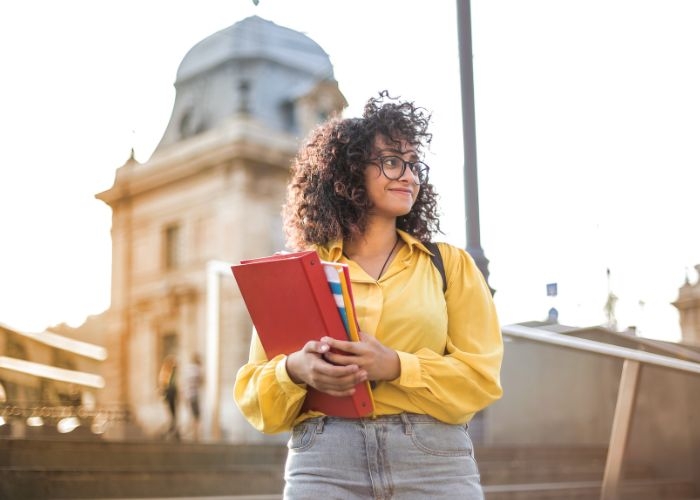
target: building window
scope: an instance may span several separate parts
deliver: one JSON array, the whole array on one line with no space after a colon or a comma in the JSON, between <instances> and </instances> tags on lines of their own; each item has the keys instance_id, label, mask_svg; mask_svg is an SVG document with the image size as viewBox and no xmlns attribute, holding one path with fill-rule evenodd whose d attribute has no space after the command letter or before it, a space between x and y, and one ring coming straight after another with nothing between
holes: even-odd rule
<instances>
[{"instance_id":1,"label":"building window","mask_svg":"<svg viewBox=\"0 0 700 500\"><path fill-rule=\"evenodd\" d=\"M7 335L6 338L5 351L5 355L12 358L25 360L29 359L27 355L27 350L24 344L20 341L14 338L10 335Z\"/></svg>"},{"instance_id":2,"label":"building window","mask_svg":"<svg viewBox=\"0 0 700 500\"><path fill-rule=\"evenodd\" d=\"M285 131L292 133L297 132L297 120L295 106L294 102L290 101L287 101L282 104L280 108L283 126Z\"/></svg>"},{"instance_id":3,"label":"building window","mask_svg":"<svg viewBox=\"0 0 700 500\"><path fill-rule=\"evenodd\" d=\"M178 336L176 332L172 331L167 331L161 335L161 339L159 347L159 356L161 361L165 359L168 356L176 356L178 348Z\"/></svg>"},{"instance_id":4,"label":"building window","mask_svg":"<svg viewBox=\"0 0 700 500\"><path fill-rule=\"evenodd\" d=\"M181 229L179 225L174 224L166 227L164 233L164 267L168 270L178 268L182 262L182 244Z\"/></svg>"},{"instance_id":5,"label":"building window","mask_svg":"<svg viewBox=\"0 0 700 500\"><path fill-rule=\"evenodd\" d=\"M52 349L52 365L56 367L65 369L70 370L78 370L74 359L71 359L73 355L61 350L57 349Z\"/></svg>"}]
</instances>

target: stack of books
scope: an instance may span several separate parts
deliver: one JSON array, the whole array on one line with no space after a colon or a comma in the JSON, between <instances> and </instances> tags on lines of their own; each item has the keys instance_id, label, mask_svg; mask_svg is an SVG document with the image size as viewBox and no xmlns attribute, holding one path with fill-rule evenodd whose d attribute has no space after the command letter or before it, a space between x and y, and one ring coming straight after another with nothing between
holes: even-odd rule
<instances>
[{"instance_id":1,"label":"stack of books","mask_svg":"<svg viewBox=\"0 0 700 500\"><path fill-rule=\"evenodd\" d=\"M278 254L256 259L245 260L231 267L234 276L258 336L269 359L281 354L289 354L299 350L309 341L326 336L341 340L359 341L359 329L355 312L348 266L340 263L322 261L315 250L299 252ZM370 383L367 381L357 385L354 395L346 397L335 397L309 387L302 411L318 411L330 416L357 418L372 415L374 408Z\"/></svg>"}]
</instances>

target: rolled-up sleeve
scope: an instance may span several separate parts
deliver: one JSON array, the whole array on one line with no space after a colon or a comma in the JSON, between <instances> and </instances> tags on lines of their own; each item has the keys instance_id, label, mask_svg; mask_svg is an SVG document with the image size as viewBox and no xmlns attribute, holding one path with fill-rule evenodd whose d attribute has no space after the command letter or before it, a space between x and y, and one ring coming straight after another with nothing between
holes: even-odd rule
<instances>
[{"instance_id":1,"label":"rolled-up sleeve","mask_svg":"<svg viewBox=\"0 0 700 500\"><path fill-rule=\"evenodd\" d=\"M248 362L239 369L236 375L234 387L234 399L239 409L250 424L259 431L266 433L276 433L289 430L293 425L303 404L307 392L305 386L295 384L288 375L286 368L286 356L280 355L270 360L267 359L257 334L253 332Z\"/></svg>"},{"instance_id":2,"label":"rolled-up sleeve","mask_svg":"<svg viewBox=\"0 0 700 500\"><path fill-rule=\"evenodd\" d=\"M503 355L503 344L499 321L489 287L470 255L461 249L449 245L439 244L447 272L448 282L445 297L447 317L447 341L443 352L437 352L433 349L422 348L411 353L398 351L402 375L393 383L399 385L406 395L412 406L441 420L453 423L468 421L474 413L486 407L501 397L503 392L500 380L500 372Z\"/></svg>"}]
</instances>

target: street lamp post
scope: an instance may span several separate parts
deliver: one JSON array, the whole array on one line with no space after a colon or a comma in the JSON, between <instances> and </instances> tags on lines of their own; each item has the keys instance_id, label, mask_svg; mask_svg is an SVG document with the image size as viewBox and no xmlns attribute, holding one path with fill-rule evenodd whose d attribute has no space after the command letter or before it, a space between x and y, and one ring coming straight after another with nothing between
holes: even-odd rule
<instances>
[{"instance_id":1,"label":"street lamp post","mask_svg":"<svg viewBox=\"0 0 700 500\"><path fill-rule=\"evenodd\" d=\"M481 246L480 235L476 143L473 64L470 0L457 0L457 18L458 30L463 130L464 156L464 189L467 230L467 250L488 283L488 261ZM496 291L490 287L492 295Z\"/></svg>"}]
</instances>

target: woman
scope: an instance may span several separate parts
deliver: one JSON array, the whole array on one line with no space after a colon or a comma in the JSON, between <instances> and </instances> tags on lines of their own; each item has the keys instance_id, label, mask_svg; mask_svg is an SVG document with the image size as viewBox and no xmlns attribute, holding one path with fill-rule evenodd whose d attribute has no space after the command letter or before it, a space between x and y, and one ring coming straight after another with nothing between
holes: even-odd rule
<instances>
[{"instance_id":1,"label":"woman","mask_svg":"<svg viewBox=\"0 0 700 500\"><path fill-rule=\"evenodd\" d=\"M177 401L178 397L177 376L177 362L174 355L168 355L164 360L159 371L158 379L159 389L164 400L168 408L169 414L169 422L168 429L164 435L165 439L172 438L179 440L179 432L177 424Z\"/></svg>"},{"instance_id":2,"label":"woman","mask_svg":"<svg viewBox=\"0 0 700 500\"><path fill-rule=\"evenodd\" d=\"M344 262L349 265L357 317L361 330L361 342L344 342L325 337L307 343L300 351L268 361L257 337L253 339L249 362L237 372L235 400L249 422L262 432L272 433L292 429L285 474L285 498L370 499L483 498L478 471L466 425L475 413L502 396L499 374L503 349L500 329L489 288L470 256L463 250L445 243L439 244L447 275L447 291L425 245L439 228L435 190L428 180L428 166L421 161L421 152L432 140L427 130L430 117L413 103L396 101L385 91L367 102L362 119L332 119L317 128L295 158L284 215L289 248L300 249L315 248L323 260ZM308 385L337 397L352 394L357 383L371 381L376 410L372 418L344 419L300 411Z\"/></svg>"}]
</instances>

